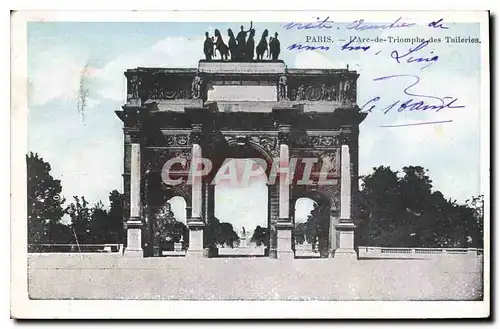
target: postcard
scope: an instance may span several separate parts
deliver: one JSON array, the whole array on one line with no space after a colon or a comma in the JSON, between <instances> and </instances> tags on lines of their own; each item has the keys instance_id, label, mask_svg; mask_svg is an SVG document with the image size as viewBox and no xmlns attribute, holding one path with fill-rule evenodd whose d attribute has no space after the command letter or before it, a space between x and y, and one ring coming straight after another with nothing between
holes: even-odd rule
<instances>
[{"instance_id":1,"label":"postcard","mask_svg":"<svg viewBox=\"0 0 500 329\"><path fill-rule=\"evenodd\" d=\"M483 318L490 315L489 56L489 13L485 11L351 11L305 11L25 12L12 13L12 141L12 201L11 316L17 318Z\"/></svg>"}]
</instances>

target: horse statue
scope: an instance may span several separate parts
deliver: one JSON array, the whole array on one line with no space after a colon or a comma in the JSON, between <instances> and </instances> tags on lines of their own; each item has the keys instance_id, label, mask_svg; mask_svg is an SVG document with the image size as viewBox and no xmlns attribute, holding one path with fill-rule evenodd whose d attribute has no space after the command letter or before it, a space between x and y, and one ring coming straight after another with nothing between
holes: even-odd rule
<instances>
[{"instance_id":1,"label":"horse statue","mask_svg":"<svg viewBox=\"0 0 500 329\"><path fill-rule=\"evenodd\" d=\"M229 39L228 44L228 45L231 56L231 60L233 61L237 59L238 57L238 53L236 39L232 30L229 27L228 32Z\"/></svg>"},{"instance_id":2,"label":"horse statue","mask_svg":"<svg viewBox=\"0 0 500 329\"><path fill-rule=\"evenodd\" d=\"M214 34L217 39L215 43L215 47L217 51L218 50L222 60L227 60L228 56L229 50L228 46L225 44L222 38L222 36L219 30L217 29L216 28Z\"/></svg>"},{"instance_id":3,"label":"horse statue","mask_svg":"<svg viewBox=\"0 0 500 329\"><path fill-rule=\"evenodd\" d=\"M257 60L263 60L265 52L266 52L268 48L268 44L266 39L269 33L267 29L265 29L257 46L256 49L257 56Z\"/></svg>"},{"instance_id":4,"label":"horse statue","mask_svg":"<svg viewBox=\"0 0 500 329\"><path fill-rule=\"evenodd\" d=\"M254 39L255 33L255 29L251 29L250 32L250 33L245 46L245 60L252 61L254 56L255 43Z\"/></svg>"}]
</instances>

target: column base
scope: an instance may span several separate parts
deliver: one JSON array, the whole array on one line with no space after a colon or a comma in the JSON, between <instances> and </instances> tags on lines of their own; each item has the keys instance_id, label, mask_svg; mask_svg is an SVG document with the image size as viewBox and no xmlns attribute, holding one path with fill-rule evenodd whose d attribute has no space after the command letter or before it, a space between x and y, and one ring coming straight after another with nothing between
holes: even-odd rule
<instances>
[{"instance_id":1,"label":"column base","mask_svg":"<svg viewBox=\"0 0 500 329\"><path fill-rule=\"evenodd\" d=\"M340 248L333 251L333 258L338 259L348 259L357 260L358 258L356 251L353 249L346 249Z\"/></svg>"},{"instance_id":2,"label":"column base","mask_svg":"<svg viewBox=\"0 0 500 329\"><path fill-rule=\"evenodd\" d=\"M282 260L292 260L295 258L295 254L294 253L291 249L290 251L277 251L277 259Z\"/></svg>"},{"instance_id":3,"label":"column base","mask_svg":"<svg viewBox=\"0 0 500 329\"><path fill-rule=\"evenodd\" d=\"M137 257L141 258L144 257L144 253L142 249L132 249L126 248L124 252L123 256L128 257Z\"/></svg>"},{"instance_id":4,"label":"column base","mask_svg":"<svg viewBox=\"0 0 500 329\"><path fill-rule=\"evenodd\" d=\"M204 250L194 250L188 249L186 252L186 257L189 258L196 258L198 259L205 258L205 254Z\"/></svg>"},{"instance_id":5,"label":"column base","mask_svg":"<svg viewBox=\"0 0 500 329\"><path fill-rule=\"evenodd\" d=\"M277 237L277 258L281 260L294 259L295 255L292 249L292 230L293 226L291 222L283 220L276 223Z\"/></svg>"},{"instance_id":6,"label":"column base","mask_svg":"<svg viewBox=\"0 0 500 329\"><path fill-rule=\"evenodd\" d=\"M129 221L126 222L127 232L127 246L124 251L124 256L129 257L144 257L144 253L142 247L142 222L139 218L135 218L131 217Z\"/></svg>"},{"instance_id":7,"label":"column base","mask_svg":"<svg viewBox=\"0 0 500 329\"><path fill-rule=\"evenodd\" d=\"M201 218L192 218L188 221L187 225L189 229L189 246L186 252L186 257L193 258L201 258L205 257L206 253L203 247L203 229L205 224Z\"/></svg>"}]
</instances>

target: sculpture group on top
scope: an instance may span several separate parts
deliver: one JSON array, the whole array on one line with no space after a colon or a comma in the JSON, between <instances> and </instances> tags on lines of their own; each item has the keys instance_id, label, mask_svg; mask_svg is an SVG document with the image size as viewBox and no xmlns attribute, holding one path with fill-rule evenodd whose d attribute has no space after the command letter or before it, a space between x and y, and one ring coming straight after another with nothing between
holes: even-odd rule
<instances>
[{"instance_id":1,"label":"sculpture group on top","mask_svg":"<svg viewBox=\"0 0 500 329\"><path fill-rule=\"evenodd\" d=\"M203 50L205 55L205 59L209 61L217 58L217 51L221 60L242 61L253 61L256 53L256 59L260 61L264 60L264 55L267 55L267 59L278 60L280 52L280 43L278 39L278 33L274 33L274 37L270 37L268 42L269 31L265 28L259 42L255 47L255 35L256 31L253 27L252 21L248 30L246 31L242 25L236 37L231 29L228 29L228 44L226 44L220 31L215 28L214 35L210 37L209 32L205 32L205 38Z\"/></svg>"}]
</instances>

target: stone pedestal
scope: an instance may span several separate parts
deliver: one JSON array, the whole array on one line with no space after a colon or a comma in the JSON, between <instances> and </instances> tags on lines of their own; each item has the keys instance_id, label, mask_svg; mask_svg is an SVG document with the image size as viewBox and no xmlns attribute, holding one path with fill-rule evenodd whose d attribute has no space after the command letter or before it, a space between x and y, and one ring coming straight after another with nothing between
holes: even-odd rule
<instances>
[{"instance_id":1,"label":"stone pedestal","mask_svg":"<svg viewBox=\"0 0 500 329\"><path fill-rule=\"evenodd\" d=\"M143 256L142 243L142 221L131 221L129 220L126 225L127 225L127 246L124 252L124 255L129 256L134 256L141 257Z\"/></svg>"},{"instance_id":2,"label":"stone pedestal","mask_svg":"<svg viewBox=\"0 0 500 329\"><path fill-rule=\"evenodd\" d=\"M354 231L355 227L354 223L348 221L346 222L340 222L336 225L336 229L338 233L338 246L334 253L334 258L343 257L347 257L357 259L357 255L354 246Z\"/></svg>"},{"instance_id":3,"label":"stone pedestal","mask_svg":"<svg viewBox=\"0 0 500 329\"><path fill-rule=\"evenodd\" d=\"M241 237L240 239L239 248L248 248L248 241L246 237Z\"/></svg>"},{"instance_id":4,"label":"stone pedestal","mask_svg":"<svg viewBox=\"0 0 500 329\"><path fill-rule=\"evenodd\" d=\"M183 251L182 250L182 244L181 242L178 242L174 243L174 251L179 252Z\"/></svg>"},{"instance_id":5,"label":"stone pedestal","mask_svg":"<svg viewBox=\"0 0 500 329\"><path fill-rule=\"evenodd\" d=\"M189 257L201 258L205 256L203 245L203 233L204 223L201 221L196 221L192 220L188 222L189 234L189 247L186 253L186 256Z\"/></svg>"},{"instance_id":6,"label":"stone pedestal","mask_svg":"<svg viewBox=\"0 0 500 329\"><path fill-rule=\"evenodd\" d=\"M294 259L294 253L292 249L292 237L293 239L292 230L293 226L291 222L279 222L276 224L277 236L277 259Z\"/></svg>"}]
</instances>

